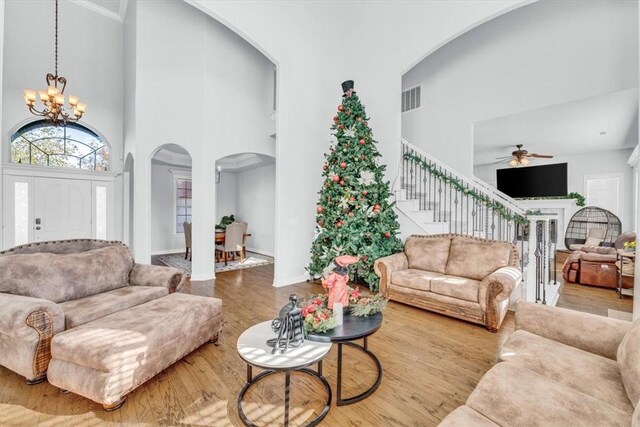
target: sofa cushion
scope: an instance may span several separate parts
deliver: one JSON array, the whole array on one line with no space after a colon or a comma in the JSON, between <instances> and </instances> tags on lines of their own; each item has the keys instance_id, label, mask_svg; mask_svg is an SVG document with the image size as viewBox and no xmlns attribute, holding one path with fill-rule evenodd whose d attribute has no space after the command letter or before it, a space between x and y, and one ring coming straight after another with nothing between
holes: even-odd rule
<instances>
[{"instance_id":1,"label":"sofa cushion","mask_svg":"<svg viewBox=\"0 0 640 427\"><path fill-rule=\"evenodd\" d=\"M163 287L126 286L121 288L91 296L60 303L65 315L66 329L70 329L117 312L132 307L139 305L148 301L168 295L168 289Z\"/></svg>"},{"instance_id":2,"label":"sofa cushion","mask_svg":"<svg viewBox=\"0 0 640 427\"><path fill-rule=\"evenodd\" d=\"M616 361L539 336L523 330L517 330L509 338L502 347L498 359L524 367L571 388L589 395L627 412L633 412L633 407L626 394Z\"/></svg>"},{"instance_id":3,"label":"sofa cushion","mask_svg":"<svg viewBox=\"0 0 640 427\"><path fill-rule=\"evenodd\" d=\"M393 272L391 276L391 283L398 286L426 291L430 291L430 283L433 278L442 277L441 274L415 269L408 269Z\"/></svg>"},{"instance_id":4,"label":"sofa cushion","mask_svg":"<svg viewBox=\"0 0 640 427\"><path fill-rule=\"evenodd\" d=\"M478 302L478 293L480 282L476 280L461 277L451 276L442 276L431 279L431 292L442 295L473 302Z\"/></svg>"},{"instance_id":5,"label":"sofa cushion","mask_svg":"<svg viewBox=\"0 0 640 427\"><path fill-rule=\"evenodd\" d=\"M133 259L127 247L123 245L105 247L85 252L66 254L39 253L10 255L0 257L0 292L4 292L59 302L72 300L127 286L128 282L128 277L133 265Z\"/></svg>"},{"instance_id":6,"label":"sofa cushion","mask_svg":"<svg viewBox=\"0 0 640 427\"><path fill-rule=\"evenodd\" d=\"M632 413L619 409L591 396L527 369L511 363L498 363L486 373L468 399L466 405L479 412L492 421L503 426L628 426Z\"/></svg>"},{"instance_id":7,"label":"sofa cushion","mask_svg":"<svg viewBox=\"0 0 640 427\"><path fill-rule=\"evenodd\" d=\"M506 242L460 239L454 237L452 240L449 258L445 270L446 274L449 275L469 278L477 280L481 280L501 267L509 265L510 258L512 253L513 247L510 243Z\"/></svg>"},{"instance_id":8,"label":"sofa cushion","mask_svg":"<svg viewBox=\"0 0 640 427\"><path fill-rule=\"evenodd\" d=\"M630 331L625 335L618 348L617 355L617 361L625 388L629 398L635 407L640 399L640 320L636 320L633 325Z\"/></svg>"},{"instance_id":9,"label":"sofa cushion","mask_svg":"<svg viewBox=\"0 0 640 427\"><path fill-rule=\"evenodd\" d=\"M406 239L404 251L407 256L409 268L435 272L444 274L450 249L451 237L438 237L410 236Z\"/></svg>"}]
</instances>

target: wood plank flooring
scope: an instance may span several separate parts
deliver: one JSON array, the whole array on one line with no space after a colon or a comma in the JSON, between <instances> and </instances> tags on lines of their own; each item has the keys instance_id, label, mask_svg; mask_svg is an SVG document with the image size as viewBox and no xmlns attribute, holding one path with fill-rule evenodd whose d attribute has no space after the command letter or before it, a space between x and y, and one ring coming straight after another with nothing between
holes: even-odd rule
<instances>
[{"instance_id":1,"label":"wood plank flooring","mask_svg":"<svg viewBox=\"0 0 640 427\"><path fill-rule=\"evenodd\" d=\"M272 288L273 265L217 274L218 280L189 284L185 292L223 299L224 327L218 345L206 344L170 367L130 394L124 408L111 413L103 412L101 405L74 394L60 394L59 390L47 383L28 387L22 377L0 366L0 426L40 425L44 426L150 425L242 426L237 413L236 398L246 379L246 366L238 356L235 348L237 337L248 327L258 322L271 319L286 302L290 293L304 294L322 292L318 284L304 283L282 288ZM383 327L369 339L370 349L380 358L384 371L382 384L372 396L354 405L339 407L335 406L336 352L335 346L324 361L324 373L335 392L331 409L321 426L432 426L465 401L484 373L493 365L498 349L513 330L513 315L509 313L500 331L494 335L482 327L400 304L391 302L385 312ZM279 425L283 418L284 377L277 374L257 387L245 397L244 409L258 425ZM293 375L292 383L291 425L303 425L321 409L325 397L319 382L301 375ZM352 395L375 379L372 361L349 349L345 349L345 395ZM583 300L593 310L600 310L618 297L593 288L575 289L568 287L561 298L561 306L580 306Z\"/></svg>"}]
</instances>

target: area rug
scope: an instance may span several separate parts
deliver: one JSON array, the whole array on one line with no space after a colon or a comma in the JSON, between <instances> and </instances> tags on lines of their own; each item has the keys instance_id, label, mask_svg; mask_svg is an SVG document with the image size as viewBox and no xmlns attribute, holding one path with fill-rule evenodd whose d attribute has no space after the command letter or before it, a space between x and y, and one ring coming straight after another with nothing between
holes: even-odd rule
<instances>
[{"instance_id":1,"label":"area rug","mask_svg":"<svg viewBox=\"0 0 640 427\"><path fill-rule=\"evenodd\" d=\"M608 317L620 320L630 321L631 323L632 319L632 313L626 312L621 311L612 309L608 309Z\"/></svg>"},{"instance_id":2,"label":"area rug","mask_svg":"<svg viewBox=\"0 0 640 427\"><path fill-rule=\"evenodd\" d=\"M227 271L254 267L266 265L274 263L274 258L264 255L252 252L248 252L246 257L241 263L237 257L235 261L229 260L226 266L224 262L215 263L215 272ZM169 266L181 269L190 274L191 272L191 262L184 258L184 254L169 254L158 256L158 259Z\"/></svg>"}]
</instances>

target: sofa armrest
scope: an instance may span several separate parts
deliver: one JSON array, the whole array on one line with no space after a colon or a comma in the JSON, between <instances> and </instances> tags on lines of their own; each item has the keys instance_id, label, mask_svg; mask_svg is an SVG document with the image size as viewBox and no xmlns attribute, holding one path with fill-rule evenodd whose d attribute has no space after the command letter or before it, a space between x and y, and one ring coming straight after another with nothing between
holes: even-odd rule
<instances>
[{"instance_id":1,"label":"sofa armrest","mask_svg":"<svg viewBox=\"0 0 640 427\"><path fill-rule=\"evenodd\" d=\"M497 331L506 313L507 309L502 303L504 300L508 299L513 291L520 283L522 279L522 272L519 268L510 266L500 268L483 279L480 283L478 293L478 301L482 310L485 314L485 324L488 329L492 331Z\"/></svg>"},{"instance_id":2,"label":"sofa armrest","mask_svg":"<svg viewBox=\"0 0 640 427\"><path fill-rule=\"evenodd\" d=\"M389 289L391 274L395 271L405 270L408 269L408 259L404 252L400 252L389 256L377 259L374 264L374 271L380 278L380 283L379 290L385 297L389 297Z\"/></svg>"},{"instance_id":3,"label":"sofa armrest","mask_svg":"<svg viewBox=\"0 0 640 427\"><path fill-rule=\"evenodd\" d=\"M577 311L537 304L520 300L517 304L515 319L516 325L516 330L522 329L540 336L611 359L616 361L618 347L624 336L631 328L633 323Z\"/></svg>"},{"instance_id":4,"label":"sofa armrest","mask_svg":"<svg viewBox=\"0 0 640 427\"><path fill-rule=\"evenodd\" d=\"M4 334L17 339L38 339L38 331L45 328L41 325L42 321L48 322L46 329L52 327L51 332L54 334L65 330L65 316L61 307L54 302L42 299L18 295L4 293L0 293L0 333Z\"/></svg>"},{"instance_id":5,"label":"sofa armrest","mask_svg":"<svg viewBox=\"0 0 640 427\"><path fill-rule=\"evenodd\" d=\"M166 287L170 293L177 292L182 288L186 280L186 276L182 270L176 268L170 267L142 264L135 263L131 271L129 278L130 285L135 286L159 286Z\"/></svg>"}]
</instances>

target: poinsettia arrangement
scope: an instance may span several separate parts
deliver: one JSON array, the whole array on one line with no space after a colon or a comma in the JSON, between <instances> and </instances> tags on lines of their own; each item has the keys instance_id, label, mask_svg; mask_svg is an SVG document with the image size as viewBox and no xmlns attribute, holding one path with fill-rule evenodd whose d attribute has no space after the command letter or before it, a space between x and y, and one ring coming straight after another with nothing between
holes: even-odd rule
<instances>
[{"instance_id":1,"label":"poinsettia arrangement","mask_svg":"<svg viewBox=\"0 0 640 427\"><path fill-rule=\"evenodd\" d=\"M301 306L304 323L305 332L325 332L334 329L337 325L333 311L327 308L327 304L328 298L326 294L309 295L304 299ZM348 287L349 309L351 315L362 317L372 315L381 311L386 307L388 300L380 294L374 295L361 293L359 289Z\"/></svg>"},{"instance_id":2,"label":"poinsettia arrangement","mask_svg":"<svg viewBox=\"0 0 640 427\"><path fill-rule=\"evenodd\" d=\"M334 329L337 325L335 317L332 311L327 308L327 296L320 294L321 295L312 296L305 299L302 304L302 316L304 320L304 328L305 332L325 332Z\"/></svg>"}]
</instances>

